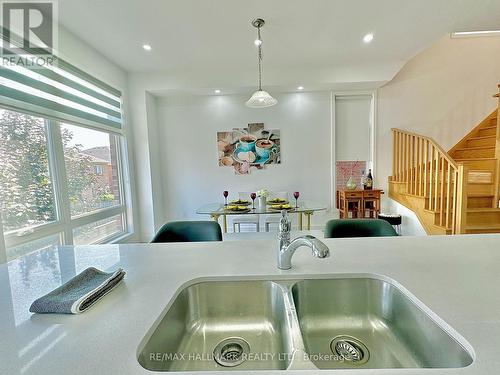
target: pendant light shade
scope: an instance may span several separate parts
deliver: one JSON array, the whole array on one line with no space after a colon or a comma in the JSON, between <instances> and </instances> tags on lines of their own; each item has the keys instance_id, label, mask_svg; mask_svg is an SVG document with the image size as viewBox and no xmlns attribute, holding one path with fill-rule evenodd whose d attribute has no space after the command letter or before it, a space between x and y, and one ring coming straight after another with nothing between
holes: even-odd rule
<instances>
[{"instance_id":1,"label":"pendant light shade","mask_svg":"<svg viewBox=\"0 0 500 375\"><path fill-rule=\"evenodd\" d=\"M257 90L246 103L245 103L247 107L254 108L260 108L269 107L274 105L277 104L277 99L276 99L270 95L267 91L261 90Z\"/></svg>"},{"instance_id":2,"label":"pendant light shade","mask_svg":"<svg viewBox=\"0 0 500 375\"><path fill-rule=\"evenodd\" d=\"M264 20L259 18L252 21L252 25L257 28L257 37L255 45L258 47L258 60L259 86L257 91L255 91L248 101L245 103L247 107L254 108L263 108L273 106L279 102L266 91L262 90L262 62L263 58L262 49L262 45L263 43L260 30L263 25L266 24Z\"/></svg>"}]
</instances>

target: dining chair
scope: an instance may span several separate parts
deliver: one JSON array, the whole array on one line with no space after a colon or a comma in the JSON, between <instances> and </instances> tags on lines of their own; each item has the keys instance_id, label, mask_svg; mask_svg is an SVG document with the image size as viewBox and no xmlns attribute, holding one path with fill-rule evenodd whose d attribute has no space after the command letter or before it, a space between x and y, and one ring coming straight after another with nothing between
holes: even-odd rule
<instances>
[{"instance_id":1,"label":"dining chair","mask_svg":"<svg viewBox=\"0 0 500 375\"><path fill-rule=\"evenodd\" d=\"M214 221L174 221L165 224L161 227L154 237L151 243L176 242L192 242L215 241L222 241L222 232L219 224Z\"/></svg>"},{"instance_id":2,"label":"dining chair","mask_svg":"<svg viewBox=\"0 0 500 375\"><path fill-rule=\"evenodd\" d=\"M358 237L376 237L399 236L395 230L387 221L379 219L334 219L327 222L324 233L325 238L335 238Z\"/></svg>"},{"instance_id":3,"label":"dining chair","mask_svg":"<svg viewBox=\"0 0 500 375\"><path fill-rule=\"evenodd\" d=\"M236 228L238 228L238 233L241 232L241 224L250 225L255 225L256 232L260 232L260 216L257 214L253 214L251 215L239 215L234 217L232 221L233 225L233 232L236 233ZM247 200L251 202L250 196L251 192L239 192L238 194L239 200ZM252 207L251 205L248 207Z\"/></svg>"}]
</instances>

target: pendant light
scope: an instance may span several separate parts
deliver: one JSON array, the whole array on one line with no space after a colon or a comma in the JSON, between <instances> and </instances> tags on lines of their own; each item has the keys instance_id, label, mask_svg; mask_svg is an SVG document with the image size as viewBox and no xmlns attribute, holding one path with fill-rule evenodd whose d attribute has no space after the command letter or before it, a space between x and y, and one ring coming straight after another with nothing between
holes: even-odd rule
<instances>
[{"instance_id":1,"label":"pendant light","mask_svg":"<svg viewBox=\"0 0 500 375\"><path fill-rule=\"evenodd\" d=\"M257 28L257 38L255 44L258 49L258 70L259 86L257 91L255 91L248 101L245 103L247 107L254 108L262 108L269 107L275 105L278 101L273 97L266 91L262 90L262 63L263 59L262 48L261 27L263 27L266 22L262 19L259 18L252 21L252 25Z\"/></svg>"}]
</instances>

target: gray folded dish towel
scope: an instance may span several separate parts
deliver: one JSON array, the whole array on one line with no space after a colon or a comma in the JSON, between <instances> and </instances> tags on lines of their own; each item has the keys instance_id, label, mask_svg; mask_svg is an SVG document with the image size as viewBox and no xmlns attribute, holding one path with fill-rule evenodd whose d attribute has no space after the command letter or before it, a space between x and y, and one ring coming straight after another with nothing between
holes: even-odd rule
<instances>
[{"instance_id":1,"label":"gray folded dish towel","mask_svg":"<svg viewBox=\"0 0 500 375\"><path fill-rule=\"evenodd\" d=\"M106 273L92 267L86 269L56 289L33 302L29 310L31 313L49 313L72 314L79 314L85 311L106 294L110 291L124 278L125 272L120 268L114 272L110 273Z\"/></svg>"}]
</instances>

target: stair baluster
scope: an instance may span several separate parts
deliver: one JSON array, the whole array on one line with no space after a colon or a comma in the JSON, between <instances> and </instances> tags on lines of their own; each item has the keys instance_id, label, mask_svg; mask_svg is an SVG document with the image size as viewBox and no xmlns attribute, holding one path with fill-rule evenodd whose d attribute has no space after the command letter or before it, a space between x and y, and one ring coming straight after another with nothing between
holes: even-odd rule
<instances>
[{"instance_id":1,"label":"stair baluster","mask_svg":"<svg viewBox=\"0 0 500 375\"><path fill-rule=\"evenodd\" d=\"M435 224L453 233L459 233L466 226L460 225L458 213L467 210L457 206L468 200L463 198L463 191L457 191L458 187L457 181L460 177L460 165L453 160L436 142L427 137L397 129L392 129L393 135L393 170L390 181L404 186L404 192L413 196L425 199L425 209L435 215Z\"/></svg>"},{"instance_id":2,"label":"stair baluster","mask_svg":"<svg viewBox=\"0 0 500 375\"><path fill-rule=\"evenodd\" d=\"M497 121L496 137L495 146L496 168L495 188L494 197L493 196L495 207L499 207L500 183L500 84L498 85L499 93L494 96L498 98Z\"/></svg>"}]
</instances>

